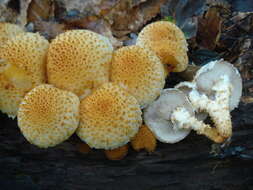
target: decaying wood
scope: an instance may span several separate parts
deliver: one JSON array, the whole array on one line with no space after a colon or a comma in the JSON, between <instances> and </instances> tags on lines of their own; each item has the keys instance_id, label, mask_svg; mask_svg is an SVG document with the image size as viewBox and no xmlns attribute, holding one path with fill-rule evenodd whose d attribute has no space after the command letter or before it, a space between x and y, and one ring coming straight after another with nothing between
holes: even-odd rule
<instances>
[{"instance_id":1,"label":"decaying wood","mask_svg":"<svg viewBox=\"0 0 253 190\"><path fill-rule=\"evenodd\" d=\"M218 20L213 29L215 34L204 47L210 49L203 49L199 43L199 38L196 38L199 23L204 30L210 22L199 22L208 8L202 0L113 0L109 1L99 0L92 0L88 1L76 0L71 1L63 0L47 1L43 2L35 0L0 0L0 21L6 21L23 25L33 26L34 31L38 31L49 39L53 39L58 34L68 29L79 28L84 28L96 31L110 38L116 48L132 39L134 42L140 29L149 22L163 19L164 16L171 16L184 31L189 43L189 58L197 65L204 64L213 59L223 58L231 62L240 70L244 83L242 102L238 108L232 112L234 134L230 142L223 146L215 145L205 137L196 135L193 131L185 140L173 145L159 143L156 151L150 155L144 151L136 152L130 149L126 158L120 161L110 161L105 158L104 151L80 149L80 140L75 135L70 139L57 147L48 149L40 149L28 143L18 129L16 120L9 119L4 115L0 113L0 189L20 190L25 189L40 190L49 189L76 190L80 189L103 190L161 190L174 189L179 190L183 189L192 190L249 190L253 189L253 76L252 72L253 48L253 17L251 0L234 0L230 7L225 2L231 3L232 0L221 1L215 0L207 1L210 7L215 7L221 14L215 14ZM177 74L171 73L166 83L166 88L172 87L185 78ZM236 13L232 11L247 11L248 13ZM209 14L205 14L207 20L212 20ZM209 38L205 33L204 37Z\"/></svg>"},{"instance_id":2,"label":"decaying wood","mask_svg":"<svg viewBox=\"0 0 253 190\"><path fill-rule=\"evenodd\" d=\"M93 151L88 154L81 153L76 146L79 142L76 136L61 145L46 150L38 148L28 143L23 137L16 126L16 122L3 115L0 118L1 123L0 138L0 179L1 189L104 189L108 189L112 190L117 189L133 189L131 190L150 189L162 190L169 189L204 189L208 190L215 189L230 190L249 189L253 188L253 114L253 103L249 104L242 104L233 113L234 134L230 145L226 147L215 146L207 139L193 133L183 141L177 144L172 145L166 144L159 144L157 149L153 154L149 154L143 151L138 153L131 150L127 157L123 160L119 161L110 161L106 159L102 151Z\"/></svg>"}]
</instances>

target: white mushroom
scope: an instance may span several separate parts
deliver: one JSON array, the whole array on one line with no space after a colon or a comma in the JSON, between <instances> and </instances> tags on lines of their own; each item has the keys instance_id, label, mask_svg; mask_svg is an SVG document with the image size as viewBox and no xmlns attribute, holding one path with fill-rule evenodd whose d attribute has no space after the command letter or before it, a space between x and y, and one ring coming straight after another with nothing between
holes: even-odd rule
<instances>
[{"instance_id":1,"label":"white mushroom","mask_svg":"<svg viewBox=\"0 0 253 190\"><path fill-rule=\"evenodd\" d=\"M196 84L192 82L181 82L174 87L178 89L181 91L188 97L190 92L195 89L196 89ZM208 114L206 112L200 111L197 109L195 109L195 116L198 120L203 121L207 118Z\"/></svg>"},{"instance_id":2,"label":"white mushroom","mask_svg":"<svg viewBox=\"0 0 253 190\"><path fill-rule=\"evenodd\" d=\"M242 92L242 80L239 73L235 67L231 64L223 60L213 61L209 63L200 69L195 76L194 81L196 84L196 90L190 91L189 98L194 107L200 110L208 113L212 119L218 131L224 138L229 138L232 134L232 126L230 112L232 110L238 106Z\"/></svg>"},{"instance_id":3,"label":"white mushroom","mask_svg":"<svg viewBox=\"0 0 253 190\"><path fill-rule=\"evenodd\" d=\"M162 93L158 100L152 103L149 107L144 110L144 120L146 124L154 134L159 141L166 143L175 143L180 141L186 137L189 133L191 129L195 130L199 134L205 135L212 140L216 142L222 142L223 138L219 136L216 130L208 125L203 123L203 122L198 120L194 115L194 110L191 104L188 100L184 93L177 89L165 89Z\"/></svg>"}]
</instances>

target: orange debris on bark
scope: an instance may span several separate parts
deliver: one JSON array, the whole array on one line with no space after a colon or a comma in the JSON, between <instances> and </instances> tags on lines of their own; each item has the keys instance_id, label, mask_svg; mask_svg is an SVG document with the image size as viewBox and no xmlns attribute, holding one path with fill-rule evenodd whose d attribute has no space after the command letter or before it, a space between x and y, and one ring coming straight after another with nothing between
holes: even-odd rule
<instances>
[{"instance_id":1,"label":"orange debris on bark","mask_svg":"<svg viewBox=\"0 0 253 190\"><path fill-rule=\"evenodd\" d=\"M144 149L149 152L154 152L154 151L156 147L156 139L152 132L150 130L146 125L142 125L139 130L139 131L136 136L135 136L131 142L131 144L134 150L139 151L143 149Z\"/></svg>"},{"instance_id":2,"label":"orange debris on bark","mask_svg":"<svg viewBox=\"0 0 253 190\"><path fill-rule=\"evenodd\" d=\"M127 144L123 146L115 149L110 150L106 150L104 151L106 156L109 160L121 160L127 155L128 151L128 144Z\"/></svg>"}]
</instances>

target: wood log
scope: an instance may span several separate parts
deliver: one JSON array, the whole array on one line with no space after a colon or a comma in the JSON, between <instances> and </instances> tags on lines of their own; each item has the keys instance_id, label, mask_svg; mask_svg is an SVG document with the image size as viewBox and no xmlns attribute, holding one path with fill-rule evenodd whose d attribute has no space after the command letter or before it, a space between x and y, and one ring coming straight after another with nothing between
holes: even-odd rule
<instances>
[{"instance_id":1,"label":"wood log","mask_svg":"<svg viewBox=\"0 0 253 190\"><path fill-rule=\"evenodd\" d=\"M184 189L227 190L253 189L253 103L249 104L240 104L239 108L232 112L233 120L234 134L231 140L231 144L223 147L214 144L205 137L196 135L194 132L184 140L176 144L158 144L158 148L153 154L149 154L143 151L138 153L131 150L126 158L120 161L108 161L102 151L93 151L88 154L83 154L77 150L76 145L80 142L76 135L69 140L54 148L44 149L40 149L28 143L21 134L16 124L16 120L9 119L4 115L0 115L1 128L0 133L0 185L1 189L73 189L104 189L139 190L154 189L158 190L173 189Z\"/></svg>"}]
</instances>

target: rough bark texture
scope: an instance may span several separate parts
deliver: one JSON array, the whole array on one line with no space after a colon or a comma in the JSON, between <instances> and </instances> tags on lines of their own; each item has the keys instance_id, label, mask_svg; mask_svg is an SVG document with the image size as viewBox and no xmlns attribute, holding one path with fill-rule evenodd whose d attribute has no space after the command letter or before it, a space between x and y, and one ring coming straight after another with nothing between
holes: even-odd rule
<instances>
[{"instance_id":1,"label":"rough bark texture","mask_svg":"<svg viewBox=\"0 0 253 190\"><path fill-rule=\"evenodd\" d=\"M230 145L223 148L213 145L209 140L202 136L198 136L193 133L183 141L177 144L172 145L166 144L159 144L157 149L154 154L149 155L144 152L136 152L130 151L129 155L122 161L108 161L105 157L102 151L93 151L88 154L81 154L76 148L79 141L75 136L66 142L54 148L43 150L31 145L23 138L16 125L16 121L12 121L2 114L0 117L1 124L0 135L0 183L1 189L91 189L111 190L118 189L146 190L185 189L226 190L253 189L253 103L249 104L242 104L233 113L234 134Z\"/></svg>"},{"instance_id":2,"label":"rough bark texture","mask_svg":"<svg viewBox=\"0 0 253 190\"><path fill-rule=\"evenodd\" d=\"M58 34L68 29L80 28L93 30L110 38L116 48L124 44L133 44L139 31L148 23L157 20L166 19L175 21L182 29L189 41L189 58L197 65L202 65L213 59L223 58L232 63L240 70L244 83L242 102L238 108L232 112L234 134L230 144L222 146L214 145L205 137L196 135L194 132L180 143L171 145L167 144L159 144L155 153L149 154L143 151L138 153L131 150L125 159L121 161L108 161L103 152L94 150L86 154L79 152L80 140L75 136L57 147L44 150L29 144L20 133L15 120L8 119L5 115L0 114L0 189L7 190L30 190L54 190L58 189L67 190L89 189L94 190L165 190L169 189L184 190L253 190L253 61L253 13L252 0L109 0L70 0L47 0L43 1L37 0L0 0L0 20L25 25L28 31L37 31L51 40ZM184 77L172 73L167 80L166 87L172 87L186 77Z\"/></svg>"}]
</instances>

